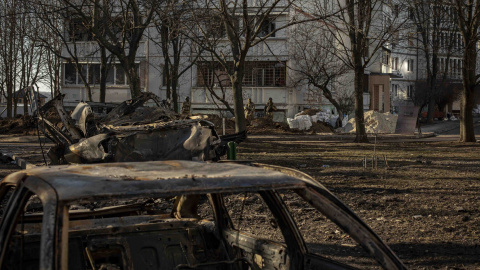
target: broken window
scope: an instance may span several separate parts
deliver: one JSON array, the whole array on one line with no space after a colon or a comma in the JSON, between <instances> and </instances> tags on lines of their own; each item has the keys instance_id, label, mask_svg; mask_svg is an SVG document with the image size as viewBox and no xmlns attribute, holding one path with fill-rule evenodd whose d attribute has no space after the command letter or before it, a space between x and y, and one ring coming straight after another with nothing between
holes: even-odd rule
<instances>
[{"instance_id":1,"label":"broken window","mask_svg":"<svg viewBox=\"0 0 480 270\"><path fill-rule=\"evenodd\" d=\"M279 191L280 195L285 203L305 242L309 253L319 256L337 261L356 267L355 269L376 269L377 264L373 258L348 234L350 233L344 231L307 201L296 193L290 190L288 191ZM312 221L316 224L312 227Z\"/></svg>"},{"instance_id":2,"label":"broken window","mask_svg":"<svg viewBox=\"0 0 480 270\"><path fill-rule=\"evenodd\" d=\"M232 194L224 195L224 201L225 205L233 224L233 228L241 232L249 234L256 237L281 243L285 243L283 235L274 216L261 196L257 193L243 193L239 194Z\"/></svg>"},{"instance_id":3,"label":"broken window","mask_svg":"<svg viewBox=\"0 0 480 270\"><path fill-rule=\"evenodd\" d=\"M91 64L81 64L80 69L84 77L90 85L100 85L101 69L101 64L97 63ZM126 74L123 69L121 65L118 64L110 67L107 73L106 84L109 85L126 85ZM80 85L84 84L80 76L75 68L75 64L65 63L65 72L64 76L65 80L65 85ZM139 65L137 63L136 67L139 73L140 72Z\"/></svg>"},{"instance_id":4,"label":"broken window","mask_svg":"<svg viewBox=\"0 0 480 270\"><path fill-rule=\"evenodd\" d=\"M13 232L9 237L9 240L6 246L6 252L1 269L17 270L28 269L39 269L40 263L40 241L39 241L42 229L43 206L38 196L30 194L24 189L14 191L13 196L10 201L13 202L14 200L18 203L23 200L23 204L19 206L22 208L17 215Z\"/></svg>"}]
</instances>

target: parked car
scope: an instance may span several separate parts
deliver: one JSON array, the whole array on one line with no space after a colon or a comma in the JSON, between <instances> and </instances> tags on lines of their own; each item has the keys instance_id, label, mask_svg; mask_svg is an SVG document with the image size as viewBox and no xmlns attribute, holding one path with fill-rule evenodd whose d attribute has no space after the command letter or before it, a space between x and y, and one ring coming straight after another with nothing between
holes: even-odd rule
<instances>
[{"instance_id":1,"label":"parked car","mask_svg":"<svg viewBox=\"0 0 480 270\"><path fill-rule=\"evenodd\" d=\"M406 269L404 265L389 247L354 213L322 185L304 173L291 169L261 164L242 164L231 162L212 163L189 161L154 161L131 163L108 163L92 165L73 165L36 168L11 174L0 182L0 201L2 205L0 233L0 269L71 269L256 269L356 269L345 264L342 258L337 260L325 257L334 242L314 245L311 234L322 231L325 222L332 221L344 232L348 241L353 239L385 269ZM308 218L314 225L307 228L307 235L302 233L302 225ZM347 255L355 261L360 260L357 253Z\"/></svg>"}]
</instances>

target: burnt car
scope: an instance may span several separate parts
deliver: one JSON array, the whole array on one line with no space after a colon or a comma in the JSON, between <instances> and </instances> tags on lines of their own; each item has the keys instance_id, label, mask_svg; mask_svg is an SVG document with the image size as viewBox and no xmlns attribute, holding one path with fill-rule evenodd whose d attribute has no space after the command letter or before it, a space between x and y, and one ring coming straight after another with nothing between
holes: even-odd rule
<instances>
[{"instance_id":1,"label":"burnt car","mask_svg":"<svg viewBox=\"0 0 480 270\"><path fill-rule=\"evenodd\" d=\"M80 102L70 114L63 105L64 94L60 94L35 111L35 117L40 131L55 144L47 153L52 165L111 162L120 162L166 160L195 160L200 161L211 160L216 161L226 154L228 141L239 143L246 139L246 132L219 136L215 130L213 123L206 120L207 116L190 116L180 115L171 110L167 102L160 100L154 93L145 92L134 98L118 104L107 104L92 102Z\"/></svg>"},{"instance_id":2,"label":"burnt car","mask_svg":"<svg viewBox=\"0 0 480 270\"><path fill-rule=\"evenodd\" d=\"M192 161L153 161L132 163L109 163L90 165L71 165L36 168L11 174L0 182L0 200L3 205L0 232L0 269L214 269L306 269L356 269L355 266L380 267L387 269L405 269L404 265L386 244L355 214L321 184L304 173L291 169L255 163L241 164L230 162L215 163ZM323 235L332 228L324 226L328 221L341 230L344 239L350 243L345 254L336 257L331 254L332 242L315 242L315 234ZM364 262L361 252L374 258L374 264ZM315 222L305 225L307 218ZM355 264L350 267L346 262Z\"/></svg>"}]
</instances>

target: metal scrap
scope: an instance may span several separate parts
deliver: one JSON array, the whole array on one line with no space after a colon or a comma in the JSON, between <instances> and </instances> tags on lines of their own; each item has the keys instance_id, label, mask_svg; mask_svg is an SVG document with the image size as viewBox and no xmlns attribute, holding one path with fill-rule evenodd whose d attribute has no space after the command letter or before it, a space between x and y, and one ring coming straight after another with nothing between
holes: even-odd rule
<instances>
[{"instance_id":1,"label":"metal scrap","mask_svg":"<svg viewBox=\"0 0 480 270\"><path fill-rule=\"evenodd\" d=\"M186 118L173 112L170 108L155 95L151 93L143 93L136 98L125 101L113 108L111 104L80 102L71 114L67 113L63 105L64 94L58 95L39 109L36 115L40 129L46 137L52 140L56 145L49 150L47 154L53 164L114 162L127 161L143 161L177 159L182 160L219 160L226 152L228 141L242 142L246 137L246 133L241 133L224 136L219 136L216 132L213 124L207 121L202 117L192 117ZM45 117L46 113L52 111L52 107L58 115L62 124L61 129Z\"/></svg>"}]
</instances>

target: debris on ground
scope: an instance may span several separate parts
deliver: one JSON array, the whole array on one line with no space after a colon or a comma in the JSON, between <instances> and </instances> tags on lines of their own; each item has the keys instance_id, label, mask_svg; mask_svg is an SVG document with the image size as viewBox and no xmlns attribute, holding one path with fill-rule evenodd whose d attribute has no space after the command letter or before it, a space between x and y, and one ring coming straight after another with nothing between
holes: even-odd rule
<instances>
[{"instance_id":1,"label":"debris on ground","mask_svg":"<svg viewBox=\"0 0 480 270\"><path fill-rule=\"evenodd\" d=\"M287 118L287 122L290 128L290 129L303 130L311 130L318 133L327 132L332 132L334 126L335 126L339 116L326 112L319 110L308 109L300 113L296 114L294 118ZM342 126L346 124L348 117L345 117L342 122ZM328 125L332 128L325 129Z\"/></svg>"},{"instance_id":2,"label":"debris on ground","mask_svg":"<svg viewBox=\"0 0 480 270\"><path fill-rule=\"evenodd\" d=\"M299 115L306 115L313 116L320 112L322 112L322 110L318 109L307 109L297 114L296 116Z\"/></svg>"},{"instance_id":3,"label":"debris on ground","mask_svg":"<svg viewBox=\"0 0 480 270\"><path fill-rule=\"evenodd\" d=\"M37 116L39 127L45 136L56 144L47 153L53 164L78 163L118 162L160 160L218 160L227 152L227 145L228 141L242 142L246 137L245 132L220 137L215 130L215 125L201 116L182 116L175 113L153 93L143 93L134 99L125 101L119 105L105 104L93 104L80 102L71 115L67 113L63 105L64 95L58 95L39 109ZM50 121L44 116L54 111L62 123L61 129L58 124Z\"/></svg>"},{"instance_id":4,"label":"debris on ground","mask_svg":"<svg viewBox=\"0 0 480 270\"><path fill-rule=\"evenodd\" d=\"M388 112L386 113L382 113L375 111L368 111L364 113L365 125L366 133L382 133L380 134L389 133L395 133L396 124L397 124L398 115L394 115ZM355 119L353 118L349 120L347 125L343 128L343 132L348 133L355 133L356 131Z\"/></svg>"},{"instance_id":5,"label":"debris on ground","mask_svg":"<svg viewBox=\"0 0 480 270\"><path fill-rule=\"evenodd\" d=\"M35 135L36 131L35 122L32 116L26 115L25 116L17 117L9 119L6 119L0 120L0 134L16 134L31 135Z\"/></svg>"}]
</instances>

